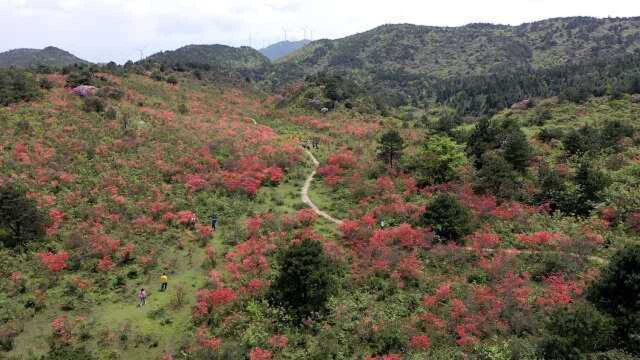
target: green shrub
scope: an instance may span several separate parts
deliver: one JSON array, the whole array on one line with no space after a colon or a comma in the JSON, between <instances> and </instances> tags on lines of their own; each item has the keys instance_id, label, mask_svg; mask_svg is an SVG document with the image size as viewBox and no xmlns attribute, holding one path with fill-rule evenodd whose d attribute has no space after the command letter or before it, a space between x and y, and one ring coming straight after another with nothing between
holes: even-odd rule
<instances>
[{"instance_id":1,"label":"green shrub","mask_svg":"<svg viewBox=\"0 0 640 360\"><path fill-rule=\"evenodd\" d=\"M92 353L83 348L75 348L64 346L66 347L53 347L43 358L43 360L90 360L95 359Z\"/></svg>"},{"instance_id":2,"label":"green shrub","mask_svg":"<svg viewBox=\"0 0 640 360\"><path fill-rule=\"evenodd\" d=\"M48 221L47 217L37 206L36 202L26 196L26 192L13 184L6 184L0 188L0 242L9 247L13 247L22 246L30 242L42 239L45 233L45 226Z\"/></svg>"},{"instance_id":3,"label":"green shrub","mask_svg":"<svg viewBox=\"0 0 640 360\"><path fill-rule=\"evenodd\" d=\"M178 80L175 75L171 75L166 78L167 83L168 83L172 85L176 85L178 84Z\"/></svg>"},{"instance_id":4,"label":"green shrub","mask_svg":"<svg viewBox=\"0 0 640 360\"><path fill-rule=\"evenodd\" d=\"M617 334L621 347L636 354L640 353L640 340L638 336L640 332L640 289L640 245L634 244L619 251L615 254L608 265L603 271L599 280L590 287L587 292L587 298L602 311L612 316L616 321L618 328Z\"/></svg>"},{"instance_id":5,"label":"green shrub","mask_svg":"<svg viewBox=\"0 0 640 360\"><path fill-rule=\"evenodd\" d=\"M540 344L540 353L546 359L583 359L588 354L596 352L609 350L613 343L615 328L613 319L601 313L589 303L578 303L570 307L557 310L551 316L546 325L546 332Z\"/></svg>"},{"instance_id":6,"label":"green shrub","mask_svg":"<svg viewBox=\"0 0 640 360\"><path fill-rule=\"evenodd\" d=\"M28 101L36 99L40 96L39 87L34 77L31 73L25 71L13 69L9 69L7 70L0 70L0 106L4 106L22 101Z\"/></svg>"},{"instance_id":7,"label":"green shrub","mask_svg":"<svg viewBox=\"0 0 640 360\"><path fill-rule=\"evenodd\" d=\"M518 179L518 173L513 168L511 164L504 158L500 152L496 151L489 151L482 156L482 167L477 173L473 184L474 190L483 193L489 193L503 199L513 199L519 197L521 191Z\"/></svg>"},{"instance_id":8,"label":"green shrub","mask_svg":"<svg viewBox=\"0 0 640 360\"><path fill-rule=\"evenodd\" d=\"M456 144L450 137L436 135L428 138L421 147L417 154L408 162L407 167L414 173L419 185L430 185L443 183L457 179L459 169L467 163L467 159L463 150L463 146Z\"/></svg>"},{"instance_id":9,"label":"green shrub","mask_svg":"<svg viewBox=\"0 0 640 360\"><path fill-rule=\"evenodd\" d=\"M86 112L94 112L101 113L105 111L106 104L103 100L98 97L94 96L90 96L85 98L84 99L83 110Z\"/></svg>"},{"instance_id":10,"label":"green shrub","mask_svg":"<svg viewBox=\"0 0 640 360\"><path fill-rule=\"evenodd\" d=\"M39 81L39 86L40 88L45 90L49 90L53 89L55 84L49 80L45 77L42 77Z\"/></svg>"},{"instance_id":11,"label":"green shrub","mask_svg":"<svg viewBox=\"0 0 640 360\"><path fill-rule=\"evenodd\" d=\"M422 216L422 223L427 226L430 226L438 236L441 242L447 242L454 241L460 244L464 243L464 237L472 232L474 228L474 220L471 211L462 205L455 196L447 193L440 193L433 198L429 204L426 211Z\"/></svg>"},{"instance_id":12,"label":"green shrub","mask_svg":"<svg viewBox=\"0 0 640 360\"><path fill-rule=\"evenodd\" d=\"M82 69L84 70L79 70L71 72L67 77L66 82L66 86L73 88L82 85L96 85L95 82L96 82L95 77L93 73L87 69Z\"/></svg>"},{"instance_id":13,"label":"green shrub","mask_svg":"<svg viewBox=\"0 0 640 360\"><path fill-rule=\"evenodd\" d=\"M124 92L120 89L116 87L110 86L106 86L101 88L97 91L96 96L116 100L121 100L124 96Z\"/></svg>"},{"instance_id":14,"label":"green shrub","mask_svg":"<svg viewBox=\"0 0 640 360\"><path fill-rule=\"evenodd\" d=\"M405 146L404 141L397 130L389 130L382 135L378 141L378 157L385 162L388 166L393 167L395 161L401 158Z\"/></svg>"},{"instance_id":15,"label":"green shrub","mask_svg":"<svg viewBox=\"0 0 640 360\"><path fill-rule=\"evenodd\" d=\"M316 315L320 315L325 312L328 299L336 291L335 280L332 270L333 266L330 260L324 253L321 242L306 239L299 244L292 246L283 253L280 258L281 269L269 291L268 297L271 304L284 308L291 316L294 321L299 323L303 320Z\"/></svg>"}]
</instances>

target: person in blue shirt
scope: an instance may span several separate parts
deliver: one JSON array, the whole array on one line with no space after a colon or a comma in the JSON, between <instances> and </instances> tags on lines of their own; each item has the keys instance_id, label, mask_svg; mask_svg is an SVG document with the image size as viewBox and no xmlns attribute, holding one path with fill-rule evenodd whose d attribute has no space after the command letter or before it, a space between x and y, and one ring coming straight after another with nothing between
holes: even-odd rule
<instances>
[{"instance_id":1,"label":"person in blue shirt","mask_svg":"<svg viewBox=\"0 0 640 360\"><path fill-rule=\"evenodd\" d=\"M213 230L215 231L216 230L217 220L218 222L217 215L213 212L211 218L211 225Z\"/></svg>"}]
</instances>

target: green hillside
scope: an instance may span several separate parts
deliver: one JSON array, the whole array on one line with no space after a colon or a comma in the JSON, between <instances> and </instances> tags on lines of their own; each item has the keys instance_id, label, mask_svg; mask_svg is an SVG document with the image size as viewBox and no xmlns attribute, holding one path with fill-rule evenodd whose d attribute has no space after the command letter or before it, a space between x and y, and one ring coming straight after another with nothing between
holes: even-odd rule
<instances>
[{"instance_id":1,"label":"green hillside","mask_svg":"<svg viewBox=\"0 0 640 360\"><path fill-rule=\"evenodd\" d=\"M188 45L172 51L164 51L150 56L142 62L159 63L167 66L202 69L207 70L229 71L238 72L242 74L261 74L269 67L270 63L269 59L253 48L247 47L242 47L236 48L217 44L215 45Z\"/></svg>"},{"instance_id":2,"label":"green hillside","mask_svg":"<svg viewBox=\"0 0 640 360\"><path fill-rule=\"evenodd\" d=\"M325 70L351 70L368 71L401 69L406 72L443 77L465 75L479 75L491 73L514 67L539 69L597 57L611 57L633 52L640 47L640 18L599 19L591 18L559 18L515 26L483 24L472 24L460 27L435 27L404 24L381 26L372 30L337 40L322 40L314 42L280 62L284 68L291 66L307 74Z\"/></svg>"},{"instance_id":3,"label":"green hillside","mask_svg":"<svg viewBox=\"0 0 640 360\"><path fill-rule=\"evenodd\" d=\"M43 49L19 49L11 50L6 52L0 53L0 67L11 67L11 66L24 68L38 66L45 66L59 68L75 64L86 64L88 62L75 56L67 51L54 47L47 47Z\"/></svg>"},{"instance_id":4,"label":"green hillside","mask_svg":"<svg viewBox=\"0 0 640 360\"><path fill-rule=\"evenodd\" d=\"M434 27L403 24L382 26L366 32L341 39L315 41L300 50L277 62L267 77L267 86L278 89L305 78L307 87L332 87L334 93L350 93L350 102L364 101L381 111L403 105L422 108L431 106L435 103L450 105L462 114L483 115L509 106L526 97L544 97L557 96L568 90L599 96L613 90L627 92L639 91L632 84L640 75L640 18L601 19L578 17L553 19L517 26L474 24L459 27ZM315 75L325 73L342 79L333 78L330 83L319 81ZM355 82L349 91L344 89L344 80ZM338 96L331 100L340 102L345 100L345 96Z\"/></svg>"},{"instance_id":5,"label":"green hillside","mask_svg":"<svg viewBox=\"0 0 640 360\"><path fill-rule=\"evenodd\" d=\"M260 52L272 61L278 60L292 53L310 43L312 41L304 39L306 40L292 41L282 41L271 45L259 50Z\"/></svg>"}]
</instances>

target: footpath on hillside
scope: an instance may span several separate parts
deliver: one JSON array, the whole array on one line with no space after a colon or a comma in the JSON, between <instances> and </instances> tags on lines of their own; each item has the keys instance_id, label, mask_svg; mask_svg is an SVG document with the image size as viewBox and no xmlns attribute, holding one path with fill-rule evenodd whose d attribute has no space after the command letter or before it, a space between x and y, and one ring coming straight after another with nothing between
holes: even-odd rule
<instances>
[{"instance_id":1,"label":"footpath on hillside","mask_svg":"<svg viewBox=\"0 0 640 360\"><path fill-rule=\"evenodd\" d=\"M309 198L309 191L320 164L319 162L312 152L305 148L304 151L311 160L314 166L312 171L308 176L300 192L302 201L304 203L312 209L316 214L337 225L341 225L343 221L334 217L321 209ZM479 250L483 253L492 253L501 252L506 253L531 255L536 254L562 255L577 258L583 258L596 263L603 264L608 263L608 260L597 256L589 255L584 255L570 252L547 250L524 250L512 248L513 249L503 249L483 248ZM477 251L477 249L470 247L462 247L461 249L465 251ZM250 118L254 125L258 125L258 123L255 119Z\"/></svg>"}]
</instances>

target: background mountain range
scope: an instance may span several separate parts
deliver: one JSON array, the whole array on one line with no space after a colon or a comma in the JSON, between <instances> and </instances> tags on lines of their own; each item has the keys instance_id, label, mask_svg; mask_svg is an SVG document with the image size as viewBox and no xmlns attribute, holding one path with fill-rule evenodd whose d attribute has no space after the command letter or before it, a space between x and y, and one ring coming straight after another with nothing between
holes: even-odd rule
<instances>
[{"instance_id":1,"label":"background mountain range","mask_svg":"<svg viewBox=\"0 0 640 360\"><path fill-rule=\"evenodd\" d=\"M384 25L369 31L334 40L280 42L259 51L249 47L236 48L223 45L189 45L175 50L159 52L139 62L148 67L155 63L179 71L196 70L213 71L255 82L268 90L282 89L295 82L306 81L307 88L322 88L314 92L307 92L305 96L335 102L355 101L365 98L366 107L381 109L403 105L422 106L436 102L448 104L463 113L481 114L505 107L526 96L559 96L560 90L571 91L577 87L593 93L604 92L607 88L624 87L638 71L640 54L640 18L606 18L572 17L551 19L514 26L483 24L471 24L459 27L436 27L405 24ZM0 66L25 67L39 65L59 67L87 62L59 49L50 47L42 50L19 49L0 54Z\"/></svg>"},{"instance_id":2,"label":"background mountain range","mask_svg":"<svg viewBox=\"0 0 640 360\"><path fill-rule=\"evenodd\" d=\"M81 59L66 51L52 46L41 49L16 49L1 53L0 54L0 67L8 67L12 66L25 68L37 66L62 67L79 63L77 64L89 63L85 60Z\"/></svg>"},{"instance_id":3,"label":"background mountain range","mask_svg":"<svg viewBox=\"0 0 640 360\"><path fill-rule=\"evenodd\" d=\"M269 58L272 62L280 59L292 53L305 46L311 42L311 40L303 39L305 40L293 41L283 41L276 43L264 48L259 50L262 54Z\"/></svg>"}]
</instances>

